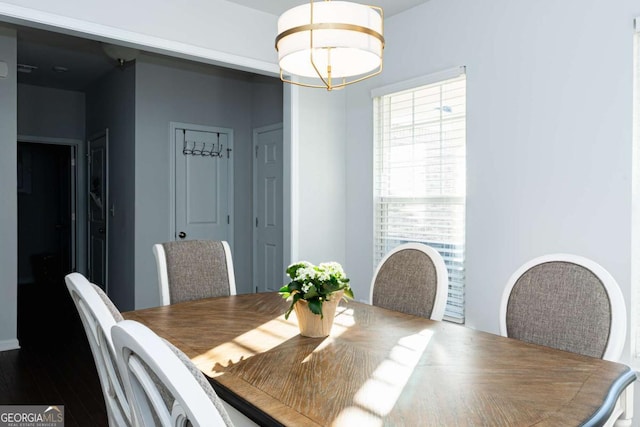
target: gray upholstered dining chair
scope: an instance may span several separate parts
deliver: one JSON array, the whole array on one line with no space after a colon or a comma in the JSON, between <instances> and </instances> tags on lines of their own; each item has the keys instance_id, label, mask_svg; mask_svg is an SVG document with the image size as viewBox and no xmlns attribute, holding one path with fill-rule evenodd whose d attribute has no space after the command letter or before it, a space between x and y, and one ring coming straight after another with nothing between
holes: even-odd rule
<instances>
[{"instance_id":1,"label":"gray upholstered dining chair","mask_svg":"<svg viewBox=\"0 0 640 427\"><path fill-rule=\"evenodd\" d=\"M82 323L86 333L96 366L106 406L109 426L120 427L133 425L131 420L130 407L119 374L111 334L111 327L124 319L121 314L106 294L97 285L90 283L81 273L71 273L66 276L65 280L68 290L77 309Z\"/></svg>"},{"instance_id":2,"label":"gray upholstered dining chair","mask_svg":"<svg viewBox=\"0 0 640 427\"><path fill-rule=\"evenodd\" d=\"M500 307L500 331L502 335L533 343L594 357L617 361L621 355L626 337L626 310L623 295L616 281L603 267L591 260L573 254L552 254L536 258L524 264L511 276L504 290Z\"/></svg>"},{"instance_id":3,"label":"gray upholstered dining chair","mask_svg":"<svg viewBox=\"0 0 640 427\"><path fill-rule=\"evenodd\" d=\"M187 240L168 242L154 245L153 250L157 263L161 305L165 305L208 297L235 295L236 291L235 278L230 247L226 241L200 240Z\"/></svg>"},{"instance_id":4,"label":"gray upholstered dining chair","mask_svg":"<svg viewBox=\"0 0 640 427\"><path fill-rule=\"evenodd\" d=\"M418 243L407 243L398 246L384 256L378 265L371 284L370 300L373 305L389 309L436 320L442 320L446 304L448 288L448 272L442 256L432 247Z\"/></svg>"},{"instance_id":5,"label":"gray upholstered dining chair","mask_svg":"<svg viewBox=\"0 0 640 427\"><path fill-rule=\"evenodd\" d=\"M111 330L119 369L131 407L136 424L142 427L169 426L232 426L233 424L221 401L203 374L183 352L157 335L143 324L130 320L125 320L113 326Z\"/></svg>"}]
</instances>

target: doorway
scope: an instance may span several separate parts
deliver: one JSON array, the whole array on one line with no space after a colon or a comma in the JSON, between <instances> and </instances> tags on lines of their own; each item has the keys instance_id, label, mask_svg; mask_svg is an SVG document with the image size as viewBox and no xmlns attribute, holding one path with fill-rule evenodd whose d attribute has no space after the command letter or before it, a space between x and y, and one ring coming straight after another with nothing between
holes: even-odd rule
<instances>
[{"instance_id":1,"label":"doorway","mask_svg":"<svg viewBox=\"0 0 640 427\"><path fill-rule=\"evenodd\" d=\"M18 284L36 283L43 285L60 284L66 274L77 269L77 203L76 199L77 177L76 165L77 145L62 144L44 140L38 141L18 141L17 151L18 213Z\"/></svg>"},{"instance_id":2,"label":"doorway","mask_svg":"<svg viewBox=\"0 0 640 427\"><path fill-rule=\"evenodd\" d=\"M37 358L25 365L33 366L34 362L44 369L49 369L48 363L64 376L61 370L70 369L70 372L78 373L78 362L93 361L79 317L64 283L64 275L81 268L78 264L83 257L82 246L78 242L84 242L82 221L83 213L82 205L84 198L81 193L84 188L82 174L83 168L79 168L77 159L83 159L84 145L81 140L30 136L21 135L17 142L18 267L17 306L17 336L21 349L21 357L28 354ZM77 398L101 396L99 384L94 387L84 383L77 391ZM105 418L103 403L102 408L98 405L86 410L96 419ZM60 403L69 402L74 396L60 396ZM56 382L68 387L71 383L65 380ZM84 416L82 407L75 415Z\"/></svg>"}]
</instances>

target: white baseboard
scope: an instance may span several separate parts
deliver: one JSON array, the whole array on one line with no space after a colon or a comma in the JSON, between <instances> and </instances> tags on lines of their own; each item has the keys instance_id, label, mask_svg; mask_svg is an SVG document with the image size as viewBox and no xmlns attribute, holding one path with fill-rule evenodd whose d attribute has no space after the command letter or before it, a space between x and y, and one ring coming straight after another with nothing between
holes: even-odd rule
<instances>
[{"instance_id":1,"label":"white baseboard","mask_svg":"<svg viewBox=\"0 0 640 427\"><path fill-rule=\"evenodd\" d=\"M0 340L0 351L5 351L18 349L20 348L19 341L16 339L12 339L8 340Z\"/></svg>"}]
</instances>

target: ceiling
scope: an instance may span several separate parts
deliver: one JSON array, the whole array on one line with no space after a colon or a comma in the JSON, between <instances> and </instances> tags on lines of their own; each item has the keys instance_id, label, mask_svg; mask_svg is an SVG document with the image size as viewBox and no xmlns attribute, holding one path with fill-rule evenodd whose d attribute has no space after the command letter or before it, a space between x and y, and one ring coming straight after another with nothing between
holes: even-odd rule
<instances>
[{"instance_id":1,"label":"ceiling","mask_svg":"<svg viewBox=\"0 0 640 427\"><path fill-rule=\"evenodd\" d=\"M117 66L116 61L110 58L104 53L101 42L38 29L21 26L15 26L17 33L17 42L18 64L34 67L30 73L24 72L18 72L18 82L21 83L70 90L83 91L93 82ZM305 0L226 0L231 2L278 16L288 9L305 3ZM355 0L355 2L365 4L372 3L383 8L386 17L396 14L423 3L429 0L363 0ZM19 67L19 70L25 71L25 67Z\"/></svg>"},{"instance_id":2,"label":"ceiling","mask_svg":"<svg viewBox=\"0 0 640 427\"><path fill-rule=\"evenodd\" d=\"M100 42L32 28L17 26L17 42L18 82L21 83L70 90L81 91L94 81L116 67L117 63L104 53ZM27 73L22 65L37 67ZM55 67L64 67L66 71L60 69Z\"/></svg>"},{"instance_id":3,"label":"ceiling","mask_svg":"<svg viewBox=\"0 0 640 427\"><path fill-rule=\"evenodd\" d=\"M226 0L231 2L278 16L287 10L294 7L309 2L304 0L271 0L267 1L263 0ZM383 9L385 17L388 17L397 14L420 4L424 3L429 0L351 0L351 2L380 7Z\"/></svg>"}]
</instances>

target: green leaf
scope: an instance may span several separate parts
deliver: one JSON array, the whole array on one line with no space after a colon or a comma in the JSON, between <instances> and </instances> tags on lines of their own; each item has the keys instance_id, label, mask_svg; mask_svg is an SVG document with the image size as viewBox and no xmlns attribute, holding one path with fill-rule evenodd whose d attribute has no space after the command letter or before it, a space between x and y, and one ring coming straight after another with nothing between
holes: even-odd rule
<instances>
[{"instance_id":1,"label":"green leaf","mask_svg":"<svg viewBox=\"0 0 640 427\"><path fill-rule=\"evenodd\" d=\"M287 320L290 314L293 309L293 303L287 310L285 313L285 320Z\"/></svg>"},{"instance_id":2,"label":"green leaf","mask_svg":"<svg viewBox=\"0 0 640 427\"><path fill-rule=\"evenodd\" d=\"M337 291L340 290L340 285L337 283L327 283L326 287L325 285L326 293L327 294L329 294Z\"/></svg>"},{"instance_id":3,"label":"green leaf","mask_svg":"<svg viewBox=\"0 0 640 427\"><path fill-rule=\"evenodd\" d=\"M300 283L296 281L293 281L289 283L288 286L290 292L293 293L293 291L301 291L301 287L302 287L301 283Z\"/></svg>"},{"instance_id":4,"label":"green leaf","mask_svg":"<svg viewBox=\"0 0 640 427\"><path fill-rule=\"evenodd\" d=\"M315 285L311 285L309 288L308 292L304 295L305 297L305 299L310 299L318 296L318 290Z\"/></svg>"},{"instance_id":5,"label":"green leaf","mask_svg":"<svg viewBox=\"0 0 640 427\"><path fill-rule=\"evenodd\" d=\"M294 306L299 299L301 299L301 294L299 293L293 294L293 296L292 301L288 309L285 313L285 319L288 319L289 316L292 311L293 311L294 307Z\"/></svg>"},{"instance_id":6,"label":"green leaf","mask_svg":"<svg viewBox=\"0 0 640 427\"><path fill-rule=\"evenodd\" d=\"M290 293L291 290L290 290L288 285L284 285L286 286L282 286L279 290L280 293Z\"/></svg>"},{"instance_id":7,"label":"green leaf","mask_svg":"<svg viewBox=\"0 0 640 427\"><path fill-rule=\"evenodd\" d=\"M288 268L287 268L286 272L289 277L293 279L295 276L296 278L296 273L299 268L299 266L297 265L293 265Z\"/></svg>"},{"instance_id":8,"label":"green leaf","mask_svg":"<svg viewBox=\"0 0 640 427\"><path fill-rule=\"evenodd\" d=\"M344 295L349 298L354 299L354 295L352 289L349 287L345 288L344 289Z\"/></svg>"},{"instance_id":9,"label":"green leaf","mask_svg":"<svg viewBox=\"0 0 640 427\"><path fill-rule=\"evenodd\" d=\"M309 309L315 314L319 314L322 318L322 302L317 299L312 299L314 300L309 300L308 303Z\"/></svg>"},{"instance_id":10,"label":"green leaf","mask_svg":"<svg viewBox=\"0 0 640 427\"><path fill-rule=\"evenodd\" d=\"M305 262L299 262L289 266L286 271L287 275L292 279L293 279L297 276L297 272L300 268L304 268L309 264Z\"/></svg>"}]
</instances>

